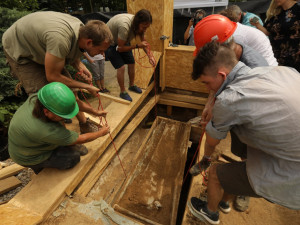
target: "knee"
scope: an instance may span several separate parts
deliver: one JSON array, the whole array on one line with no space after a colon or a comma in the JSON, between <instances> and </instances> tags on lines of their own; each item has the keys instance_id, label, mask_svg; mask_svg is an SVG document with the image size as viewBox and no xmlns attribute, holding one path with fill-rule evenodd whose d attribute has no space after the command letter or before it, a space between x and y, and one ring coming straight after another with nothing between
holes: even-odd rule
<instances>
[{"instance_id":1,"label":"knee","mask_svg":"<svg viewBox=\"0 0 300 225\"><path fill-rule=\"evenodd\" d=\"M125 65L124 65L119 68L118 69L118 73L120 74L124 74L125 72Z\"/></svg>"}]
</instances>

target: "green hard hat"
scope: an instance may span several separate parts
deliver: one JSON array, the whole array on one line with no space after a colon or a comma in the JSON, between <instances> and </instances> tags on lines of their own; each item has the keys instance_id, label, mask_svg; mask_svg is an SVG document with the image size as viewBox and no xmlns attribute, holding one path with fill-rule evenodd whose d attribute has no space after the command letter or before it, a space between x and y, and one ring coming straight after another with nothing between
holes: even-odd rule
<instances>
[{"instance_id":1,"label":"green hard hat","mask_svg":"<svg viewBox=\"0 0 300 225\"><path fill-rule=\"evenodd\" d=\"M53 82L46 85L38 91L38 98L43 105L50 111L55 114L65 119L70 119L77 115L78 111L79 113L79 108L74 95L70 88L68 88L65 84L58 82Z\"/></svg>"}]
</instances>

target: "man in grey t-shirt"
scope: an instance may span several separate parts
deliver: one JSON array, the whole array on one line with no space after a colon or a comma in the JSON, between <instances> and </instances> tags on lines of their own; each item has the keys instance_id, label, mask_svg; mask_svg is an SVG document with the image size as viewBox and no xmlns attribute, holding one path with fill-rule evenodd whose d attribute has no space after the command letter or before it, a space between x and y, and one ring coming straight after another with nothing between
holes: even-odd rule
<instances>
[{"instance_id":1,"label":"man in grey t-shirt","mask_svg":"<svg viewBox=\"0 0 300 225\"><path fill-rule=\"evenodd\" d=\"M91 56L104 52L109 46L112 40L112 35L106 24L100 21L92 20L85 25L77 18L64 13L54 12L36 12L25 16L18 20L9 28L4 33L2 39L3 47L6 57L11 68L12 75L19 79L27 94L31 94L35 93L41 88L47 84L54 81L63 83L70 88L83 88L88 90L91 94L96 95L99 89L86 83L77 81L71 78L65 67L68 64L72 65L79 75L89 83L91 82L92 76L90 72L80 60L84 51L88 52ZM77 98L80 111L77 116L80 126L80 131L84 133L98 130L98 127L89 121L82 112L87 112L96 116L102 116L102 111L94 109L84 102Z\"/></svg>"},{"instance_id":2,"label":"man in grey t-shirt","mask_svg":"<svg viewBox=\"0 0 300 225\"><path fill-rule=\"evenodd\" d=\"M129 14L119 14L113 17L108 21L107 25L110 29L113 35L114 42L108 49L105 54L107 59L111 62L115 69L117 69L117 77L120 88L120 97L128 101L132 101L132 99L125 89L124 82L125 67L126 63L128 66L129 82L129 90L138 93L142 93L142 90L134 84L135 74L135 61L132 52L133 49L142 48L147 54L147 48L149 44L145 41L144 35L147 29L152 23L152 17L150 11L143 9L138 11L135 15ZM141 43L135 45L131 45L130 41L137 37L135 36L140 36ZM150 64L155 67L155 61L153 56L148 55Z\"/></svg>"},{"instance_id":3,"label":"man in grey t-shirt","mask_svg":"<svg viewBox=\"0 0 300 225\"><path fill-rule=\"evenodd\" d=\"M229 200L234 195L245 195L255 197L262 197L270 201L292 209L300 209L300 177L299 173L300 167L300 108L298 98L300 94L300 74L294 69L287 67L259 67L252 69L237 61L235 54L232 50L215 42L210 42L204 46L194 60L193 79L200 79L210 89L214 90L216 94L212 120L206 125L206 139L204 156L210 156L221 139L225 139L228 131L233 131L243 143L247 144L247 161L212 165L209 170L208 191L208 198L206 202L194 197L189 201L189 207L193 215L214 224L219 223L219 217L218 208L222 209L223 203Z\"/></svg>"}]
</instances>

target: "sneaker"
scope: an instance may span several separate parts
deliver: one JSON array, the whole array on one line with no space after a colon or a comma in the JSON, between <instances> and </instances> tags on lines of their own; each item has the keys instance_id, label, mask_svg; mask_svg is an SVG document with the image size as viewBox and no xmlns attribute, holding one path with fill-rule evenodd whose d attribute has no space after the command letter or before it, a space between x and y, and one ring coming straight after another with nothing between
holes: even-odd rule
<instances>
[{"instance_id":1,"label":"sneaker","mask_svg":"<svg viewBox=\"0 0 300 225\"><path fill-rule=\"evenodd\" d=\"M195 197L192 197L190 201L188 202L188 206L192 214L196 217L202 221L207 222L211 224L219 224L219 212L209 212L207 208L207 202L201 200Z\"/></svg>"},{"instance_id":2,"label":"sneaker","mask_svg":"<svg viewBox=\"0 0 300 225\"><path fill-rule=\"evenodd\" d=\"M231 206L230 208L229 202L221 201L220 201L219 205L219 209L224 213L229 213L231 210Z\"/></svg>"},{"instance_id":3,"label":"sneaker","mask_svg":"<svg viewBox=\"0 0 300 225\"><path fill-rule=\"evenodd\" d=\"M86 119L86 123L79 123L80 129L81 134L89 133L98 131L99 129L97 125L88 118Z\"/></svg>"},{"instance_id":4,"label":"sneaker","mask_svg":"<svg viewBox=\"0 0 300 225\"><path fill-rule=\"evenodd\" d=\"M131 91L138 93L142 93L142 91L138 86L134 85L132 87L131 85L128 89Z\"/></svg>"},{"instance_id":5,"label":"sneaker","mask_svg":"<svg viewBox=\"0 0 300 225\"><path fill-rule=\"evenodd\" d=\"M120 94L120 98L124 99L128 101L132 101L132 99L128 93L126 92L121 92Z\"/></svg>"},{"instance_id":6,"label":"sneaker","mask_svg":"<svg viewBox=\"0 0 300 225\"><path fill-rule=\"evenodd\" d=\"M243 212L247 210L249 205L250 199L250 197L246 196L237 196L234 202L234 206L236 210Z\"/></svg>"},{"instance_id":7,"label":"sneaker","mask_svg":"<svg viewBox=\"0 0 300 225\"><path fill-rule=\"evenodd\" d=\"M110 93L110 91L108 89L104 88L105 89L101 89L100 92L103 93Z\"/></svg>"},{"instance_id":8,"label":"sneaker","mask_svg":"<svg viewBox=\"0 0 300 225\"><path fill-rule=\"evenodd\" d=\"M201 169L200 168L199 163L195 163L197 164L194 164L191 168L189 172L192 176L195 176L201 173Z\"/></svg>"},{"instance_id":9,"label":"sneaker","mask_svg":"<svg viewBox=\"0 0 300 225\"><path fill-rule=\"evenodd\" d=\"M74 150L79 152L81 157L82 156L83 156L87 154L88 152L88 150L86 146L81 144L77 144L73 146L73 148Z\"/></svg>"}]
</instances>

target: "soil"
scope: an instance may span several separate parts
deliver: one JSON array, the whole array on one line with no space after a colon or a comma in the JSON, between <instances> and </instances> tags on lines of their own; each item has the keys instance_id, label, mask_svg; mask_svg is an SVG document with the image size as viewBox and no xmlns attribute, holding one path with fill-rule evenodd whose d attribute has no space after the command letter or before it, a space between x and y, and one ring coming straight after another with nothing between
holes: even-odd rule
<instances>
[{"instance_id":1,"label":"soil","mask_svg":"<svg viewBox=\"0 0 300 225\"><path fill-rule=\"evenodd\" d=\"M42 223L42 225L54 225L99 224L117 224L104 215L99 206L101 199L110 204L115 200L116 193L124 182L125 178L119 159L115 157L105 171L100 177L86 198L75 196L67 196L57 209L53 212L51 216ZM220 213L221 225L239 225L243 224L252 225L296 225L300 224L300 210L291 210L286 208L269 202L263 199L259 199L251 198L248 210L244 212L238 212L234 209L228 214ZM128 174L136 163L134 160L137 150L145 137L149 129L143 126L144 123L138 127L120 150L119 155L126 172ZM105 78L106 88L110 90L112 95L119 96L119 89L116 78L116 72L108 61L106 62L105 73ZM195 116L191 110L183 109L174 107L172 117L182 121L187 121L190 116ZM0 204L12 198L21 188L0 196ZM31 169L26 169L21 172L25 178L24 185L29 182L33 173ZM205 224L189 215L188 224L196 225L197 224ZM165 114L166 108L163 106L158 106L158 115ZM128 82L128 76L125 76L125 82ZM74 126L78 123L73 120ZM4 162L13 163L9 160ZM203 193L205 187L201 188ZM135 187L138 190L140 186ZM10 193L9 197L6 196ZM104 103L105 105L110 103Z\"/></svg>"}]
</instances>

